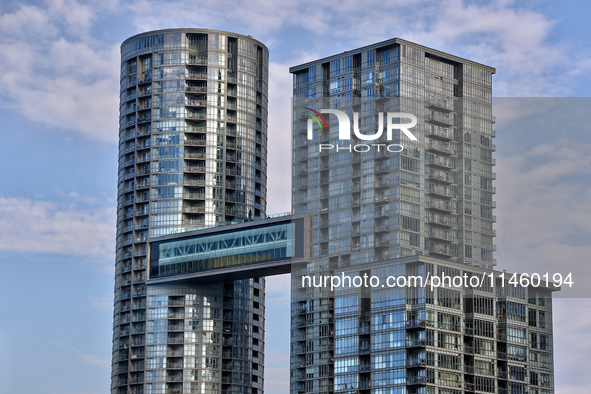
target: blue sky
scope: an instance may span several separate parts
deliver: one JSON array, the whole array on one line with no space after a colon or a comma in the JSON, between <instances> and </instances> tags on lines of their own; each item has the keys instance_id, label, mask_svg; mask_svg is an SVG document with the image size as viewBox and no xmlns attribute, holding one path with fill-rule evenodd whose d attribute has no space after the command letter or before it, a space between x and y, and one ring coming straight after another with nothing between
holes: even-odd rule
<instances>
[{"instance_id":1,"label":"blue sky","mask_svg":"<svg viewBox=\"0 0 591 394\"><path fill-rule=\"evenodd\" d=\"M590 2L581 1L557 3L549 1L388 1L310 1L230 1L208 2L129 0L80 1L60 0L31 2L0 2L0 166L0 268L0 291L5 301L0 305L0 392L45 394L104 393L109 391L116 202L119 44L129 36L147 30L176 27L200 27L247 33L267 44L270 50L269 213L289 211L290 194L289 164L284 151L289 148L291 79L287 67L381 40L399 37L497 67L493 81L497 97L587 97L591 88ZM590 123L583 120L589 99L547 101L501 99L496 104L497 128L497 257L501 269L563 266L567 261L589 262L591 231ZM586 299L557 299L554 305L557 392L588 393L590 360L591 303ZM288 391L289 361L288 277L284 276L268 280L266 382L268 394ZM579 122L552 126L552 121L569 110L577 110ZM588 274L581 268L580 278Z\"/></svg>"}]
</instances>

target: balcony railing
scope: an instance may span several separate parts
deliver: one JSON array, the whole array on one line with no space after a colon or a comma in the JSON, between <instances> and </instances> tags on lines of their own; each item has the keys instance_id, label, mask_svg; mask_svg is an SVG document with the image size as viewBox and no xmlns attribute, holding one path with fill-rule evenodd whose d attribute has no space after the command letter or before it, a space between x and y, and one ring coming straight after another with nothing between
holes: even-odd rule
<instances>
[{"instance_id":1,"label":"balcony railing","mask_svg":"<svg viewBox=\"0 0 591 394\"><path fill-rule=\"evenodd\" d=\"M206 167L204 166L185 166L184 169L185 173L186 172L205 173L206 169Z\"/></svg>"},{"instance_id":2,"label":"balcony railing","mask_svg":"<svg viewBox=\"0 0 591 394\"><path fill-rule=\"evenodd\" d=\"M426 208L440 210L450 212L455 212L456 209L454 204L452 202L444 200L432 199L426 201Z\"/></svg>"},{"instance_id":3,"label":"balcony railing","mask_svg":"<svg viewBox=\"0 0 591 394\"><path fill-rule=\"evenodd\" d=\"M431 123L445 127L454 126L455 122L453 113L444 113L433 111L426 116L426 120Z\"/></svg>"},{"instance_id":4,"label":"balcony railing","mask_svg":"<svg viewBox=\"0 0 591 394\"><path fill-rule=\"evenodd\" d=\"M437 98L435 99L431 99L426 101L426 105L439 111L452 112L454 111L454 100L451 98Z\"/></svg>"},{"instance_id":5,"label":"balcony railing","mask_svg":"<svg viewBox=\"0 0 591 394\"><path fill-rule=\"evenodd\" d=\"M451 145L447 142L430 139L427 144L427 149L433 151L434 151L446 154L452 154L453 152Z\"/></svg>"}]
</instances>

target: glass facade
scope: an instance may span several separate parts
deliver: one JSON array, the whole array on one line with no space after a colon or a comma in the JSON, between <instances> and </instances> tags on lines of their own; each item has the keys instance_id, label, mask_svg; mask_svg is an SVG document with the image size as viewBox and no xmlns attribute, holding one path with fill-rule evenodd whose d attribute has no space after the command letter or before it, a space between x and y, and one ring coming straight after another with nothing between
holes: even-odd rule
<instances>
[{"instance_id":1,"label":"glass facade","mask_svg":"<svg viewBox=\"0 0 591 394\"><path fill-rule=\"evenodd\" d=\"M421 254L488 268L494 267L494 209L493 164L494 138L491 98L493 69L407 43L389 43L359 50L335 59L329 58L294 68L293 127L293 214L314 213L313 255L334 261L362 263ZM341 139L337 118L326 114L327 127L313 123L312 139L307 135L310 110L336 109L344 112L352 120L357 116L355 126L360 134L373 138L367 141L354 134L346 140ZM418 123L412 129L417 141L399 131L375 133L385 127L384 112L403 112L415 115ZM320 150L319 143L334 148ZM398 153L400 144L405 148Z\"/></svg>"},{"instance_id":2,"label":"glass facade","mask_svg":"<svg viewBox=\"0 0 591 394\"><path fill-rule=\"evenodd\" d=\"M290 259L292 255L292 224L289 220L282 223L265 225L247 229L229 231L218 234L197 236L184 239L156 242L151 244L150 259L150 278L155 278L234 266L254 264L269 261Z\"/></svg>"},{"instance_id":3,"label":"glass facade","mask_svg":"<svg viewBox=\"0 0 591 394\"><path fill-rule=\"evenodd\" d=\"M294 80L292 202L293 214L309 213L312 223L310 262L304 268L296 267L292 279L291 393L426 394L457 394L469 392L512 393L553 393L551 324L538 325L539 315L550 316L550 291L499 292L497 288L462 289L444 288L430 292L423 288L341 289L334 293L323 288L303 287L300 275L367 275L381 278L407 276L485 274L496 265L493 223L494 137L492 109L492 68L399 39L394 39L290 68ZM411 130L416 140L396 128L387 134L384 112L412 113L418 122ZM353 123L351 137L342 139L338 117L324 113L325 124L313 121L311 115L324 109L341 110ZM544 336L544 351L539 350L539 335ZM545 360L542 372L539 360L542 354Z\"/></svg>"},{"instance_id":4,"label":"glass facade","mask_svg":"<svg viewBox=\"0 0 591 394\"><path fill-rule=\"evenodd\" d=\"M251 279L194 288L169 285L148 285L147 238L155 237L228 222L266 217L266 205L268 50L262 43L248 36L206 29L172 29L144 33L130 38L121 45L118 209L112 378L112 393L122 394L208 392L262 392L263 373L258 352L264 345L264 279ZM239 333L233 328L226 332L225 326L240 327ZM246 350L255 343L258 350ZM155 302L164 303L156 311Z\"/></svg>"}]
</instances>

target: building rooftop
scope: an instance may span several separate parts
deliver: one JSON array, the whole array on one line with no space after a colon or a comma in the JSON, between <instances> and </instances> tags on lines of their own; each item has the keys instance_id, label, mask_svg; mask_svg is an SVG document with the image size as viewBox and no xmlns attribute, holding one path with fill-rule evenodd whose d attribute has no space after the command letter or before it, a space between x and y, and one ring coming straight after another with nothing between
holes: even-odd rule
<instances>
[{"instance_id":1,"label":"building rooftop","mask_svg":"<svg viewBox=\"0 0 591 394\"><path fill-rule=\"evenodd\" d=\"M432 55L459 63L476 65L484 68L492 72L493 74L496 73L496 69L486 65L453 55L437 50L418 44L399 38L394 38L369 45L322 58L302 64L290 67L290 73L294 73L307 68L315 64L329 62L332 60L340 58L346 54L351 54L378 48L389 45L396 44L402 44L412 46L420 49Z\"/></svg>"}]
</instances>

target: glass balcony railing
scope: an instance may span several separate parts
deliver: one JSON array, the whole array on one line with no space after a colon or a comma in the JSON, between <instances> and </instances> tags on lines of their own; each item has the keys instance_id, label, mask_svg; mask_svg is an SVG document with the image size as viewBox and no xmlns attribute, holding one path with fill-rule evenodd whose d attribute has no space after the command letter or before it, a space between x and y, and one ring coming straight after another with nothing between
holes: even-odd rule
<instances>
[{"instance_id":1,"label":"glass balcony railing","mask_svg":"<svg viewBox=\"0 0 591 394\"><path fill-rule=\"evenodd\" d=\"M447 200L443 200L431 198L426 201L426 208L450 212L456 212L456 204L451 201Z\"/></svg>"},{"instance_id":2,"label":"glass balcony railing","mask_svg":"<svg viewBox=\"0 0 591 394\"><path fill-rule=\"evenodd\" d=\"M427 158L427 164L432 165L430 166L449 168L454 168L455 166L454 161L449 157L430 154L429 154Z\"/></svg>"},{"instance_id":3,"label":"glass balcony railing","mask_svg":"<svg viewBox=\"0 0 591 394\"><path fill-rule=\"evenodd\" d=\"M426 222L433 224L450 227L455 226L456 222L454 217L449 215L436 213L432 212L429 212L426 216Z\"/></svg>"},{"instance_id":4,"label":"glass balcony railing","mask_svg":"<svg viewBox=\"0 0 591 394\"><path fill-rule=\"evenodd\" d=\"M453 112L454 110L454 99L445 97L446 98L435 98L426 100L426 106L435 109L439 111L449 112Z\"/></svg>"},{"instance_id":5,"label":"glass balcony railing","mask_svg":"<svg viewBox=\"0 0 591 394\"><path fill-rule=\"evenodd\" d=\"M431 139L429 139L426 146L428 150L446 154L452 154L453 152L452 148L449 142L440 141Z\"/></svg>"},{"instance_id":6,"label":"glass balcony railing","mask_svg":"<svg viewBox=\"0 0 591 394\"><path fill-rule=\"evenodd\" d=\"M454 197L455 195L455 191L454 187L441 185L430 183L428 189L429 194L434 194L447 197Z\"/></svg>"},{"instance_id":7,"label":"glass balcony railing","mask_svg":"<svg viewBox=\"0 0 591 394\"><path fill-rule=\"evenodd\" d=\"M431 253L442 255L446 256L451 257L456 255L456 245L450 244L445 244L440 242L428 241L426 247L427 250Z\"/></svg>"},{"instance_id":8,"label":"glass balcony railing","mask_svg":"<svg viewBox=\"0 0 591 394\"><path fill-rule=\"evenodd\" d=\"M427 177L430 179L442 182L450 183L454 183L455 181L453 174L447 171L433 169L427 172Z\"/></svg>"},{"instance_id":9,"label":"glass balcony railing","mask_svg":"<svg viewBox=\"0 0 591 394\"><path fill-rule=\"evenodd\" d=\"M453 113L444 113L436 111L432 111L426 115L426 120L431 123L445 127L454 126L455 122L455 118Z\"/></svg>"}]
</instances>

